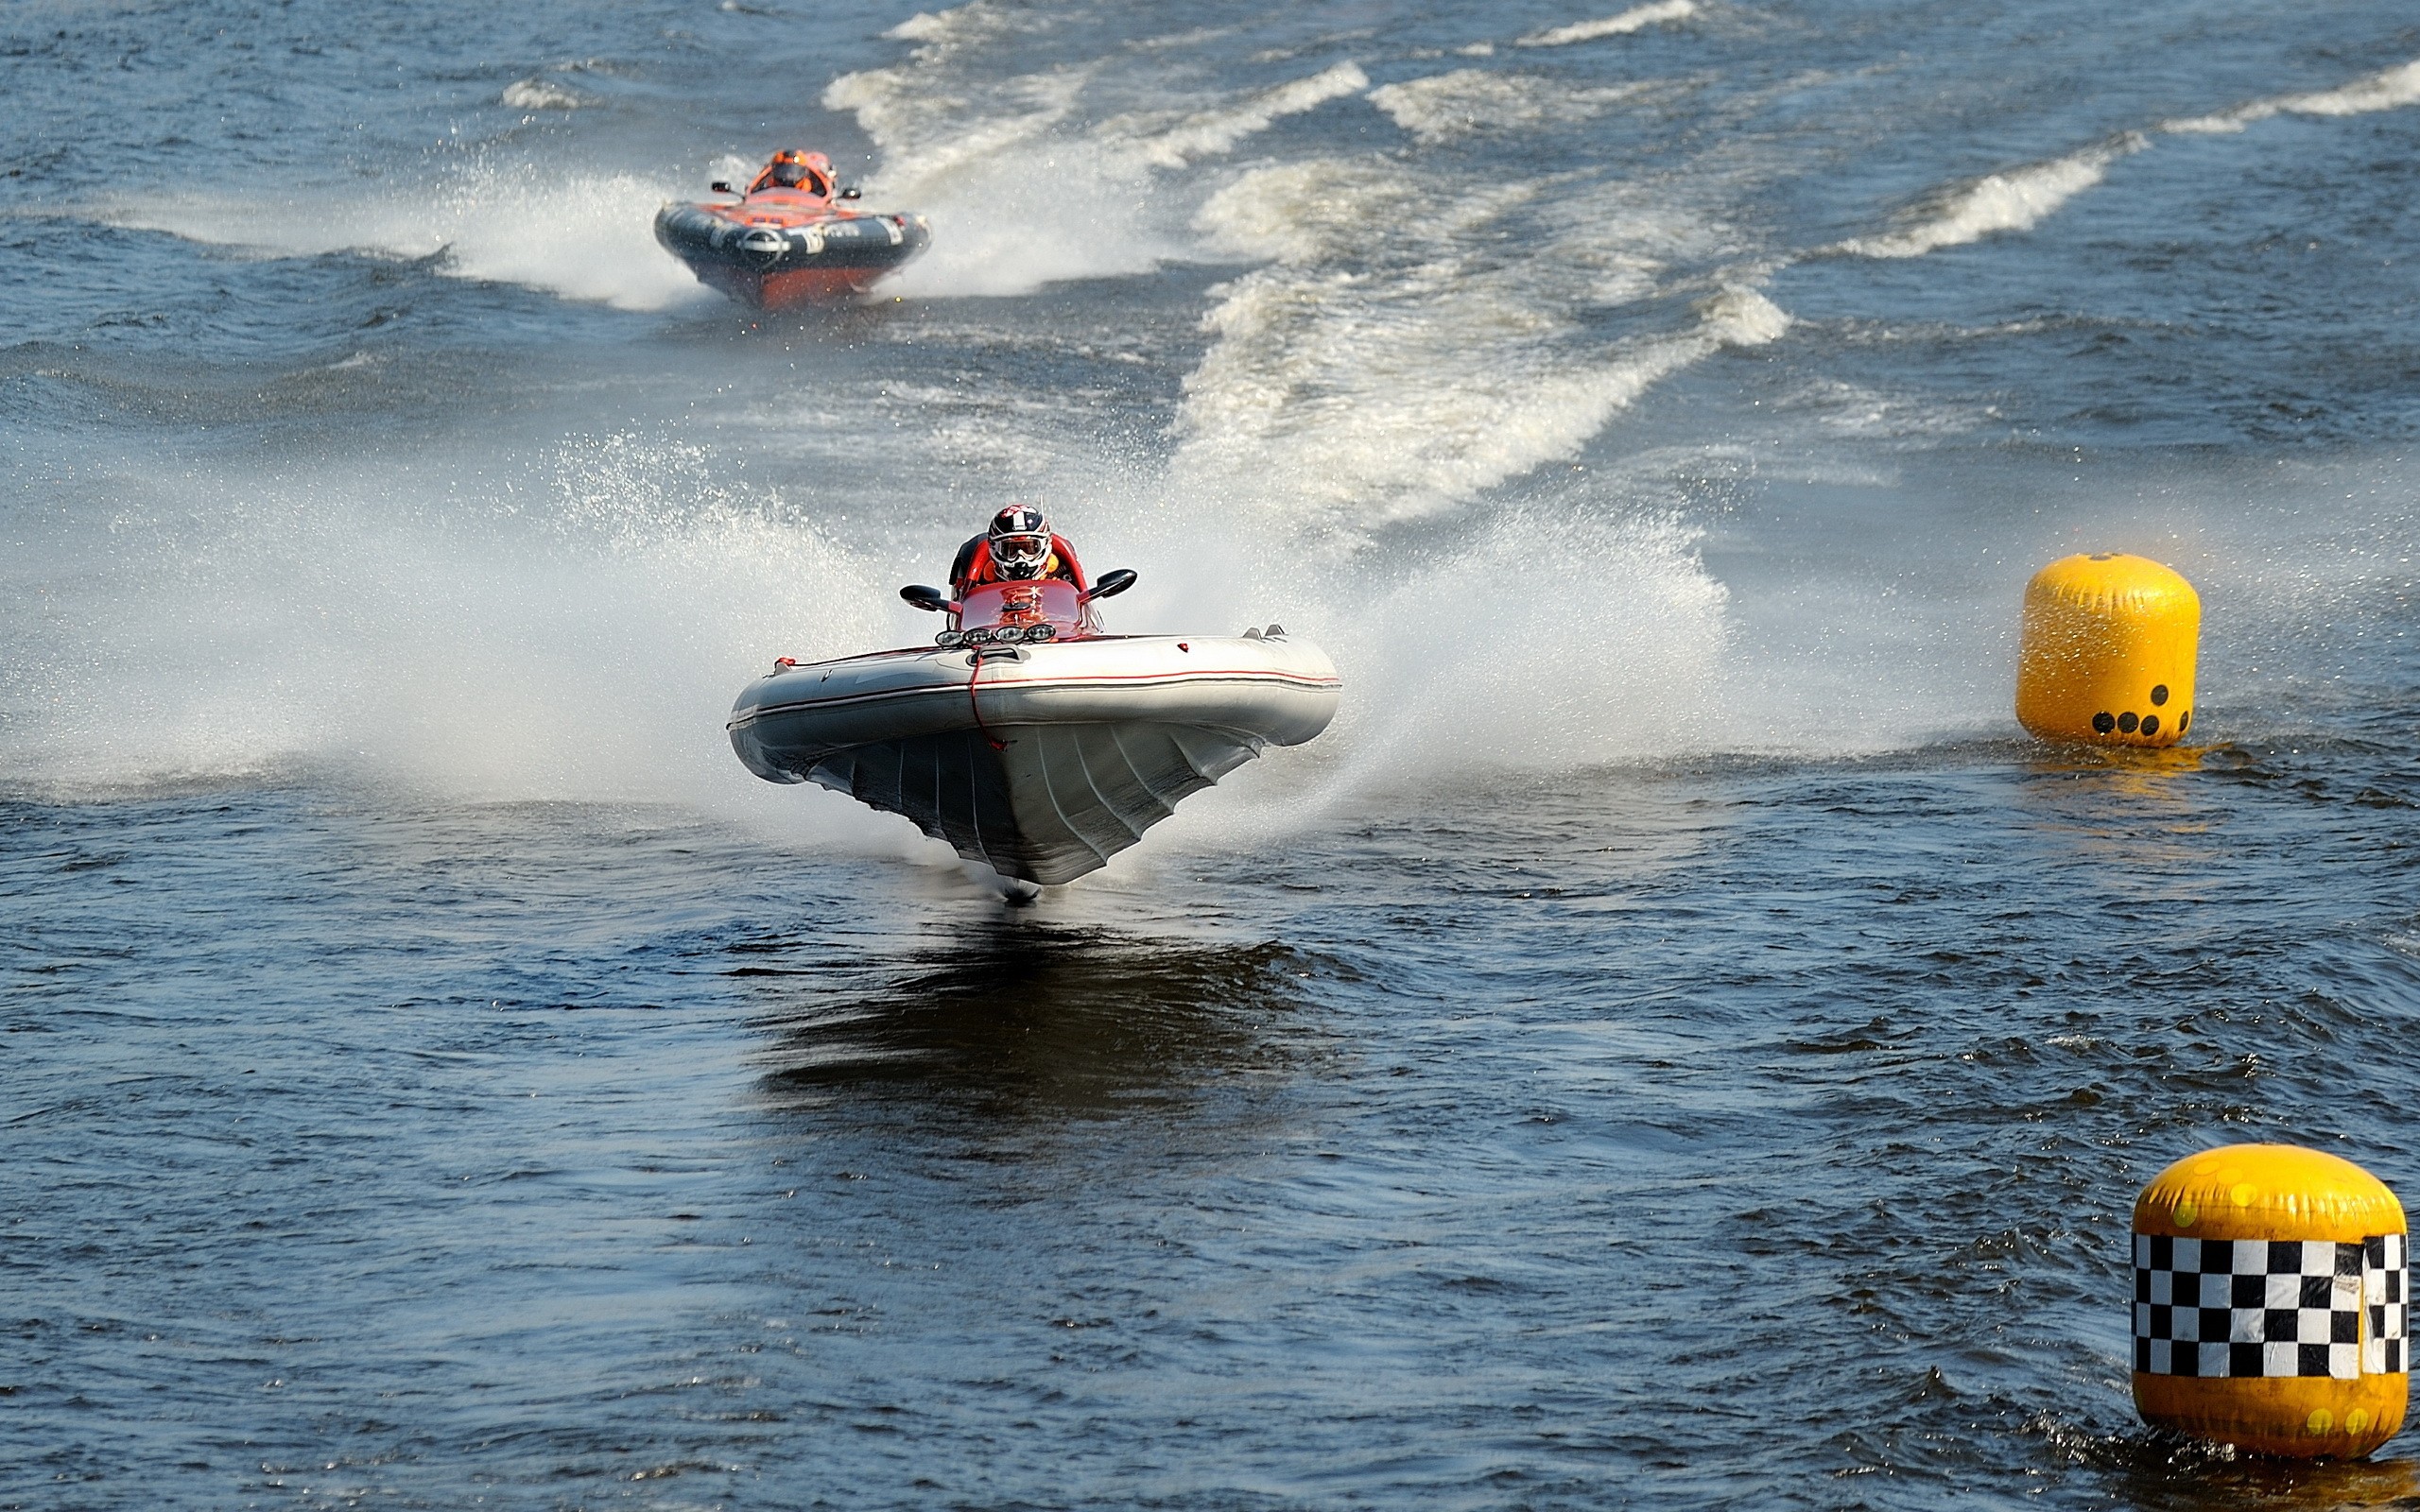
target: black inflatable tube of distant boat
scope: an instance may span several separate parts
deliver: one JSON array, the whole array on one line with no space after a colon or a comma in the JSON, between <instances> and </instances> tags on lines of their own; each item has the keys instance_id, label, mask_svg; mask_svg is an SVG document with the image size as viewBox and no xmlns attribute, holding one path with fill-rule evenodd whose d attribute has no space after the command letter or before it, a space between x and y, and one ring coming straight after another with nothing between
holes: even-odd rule
<instances>
[{"instance_id":1,"label":"black inflatable tube of distant boat","mask_svg":"<svg viewBox=\"0 0 2420 1512\"><path fill-rule=\"evenodd\" d=\"M930 232L921 216L875 215L817 222L795 228L741 225L700 206L668 205L658 214L653 227L659 243L683 261L717 263L763 275L810 269L888 268L905 262L926 245Z\"/></svg>"}]
</instances>

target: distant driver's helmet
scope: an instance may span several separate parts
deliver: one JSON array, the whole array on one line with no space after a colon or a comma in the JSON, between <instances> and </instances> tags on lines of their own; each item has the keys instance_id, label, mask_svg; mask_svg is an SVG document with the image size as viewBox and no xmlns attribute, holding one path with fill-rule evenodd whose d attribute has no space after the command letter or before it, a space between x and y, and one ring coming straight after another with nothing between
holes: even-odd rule
<instances>
[{"instance_id":1,"label":"distant driver's helmet","mask_svg":"<svg viewBox=\"0 0 2420 1512\"><path fill-rule=\"evenodd\" d=\"M992 558L1003 578L1028 579L1040 577L1050 552L1051 533L1047 521L1039 510L1028 506L1012 506L998 512L989 529L989 546Z\"/></svg>"},{"instance_id":2,"label":"distant driver's helmet","mask_svg":"<svg viewBox=\"0 0 2420 1512\"><path fill-rule=\"evenodd\" d=\"M820 153L812 154L795 149L786 149L775 154L767 168L765 178L771 186L788 189L801 189L813 194L827 193L829 183L828 163Z\"/></svg>"}]
</instances>

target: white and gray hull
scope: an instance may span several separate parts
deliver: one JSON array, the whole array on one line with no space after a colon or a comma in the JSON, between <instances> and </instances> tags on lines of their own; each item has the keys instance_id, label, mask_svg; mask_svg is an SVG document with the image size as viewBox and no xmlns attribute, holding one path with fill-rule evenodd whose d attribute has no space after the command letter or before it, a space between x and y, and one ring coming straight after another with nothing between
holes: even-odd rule
<instances>
[{"instance_id":1,"label":"white and gray hull","mask_svg":"<svg viewBox=\"0 0 2420 1512\"><path fill-rule=\"evenodd\" d=\"M742 693L728 727L736 754L754 773L770 781L817 782L908 818L961 853L1008 876L1058 885L1096 869L1174 811L1174 805L1274 745L1297 745L1317 736L1332 718L1341 687L1331 662L1315 645L1285 638L1109 637L981 650L932 648L888 652L777 671Z\"/></svg>"}]
</instances>

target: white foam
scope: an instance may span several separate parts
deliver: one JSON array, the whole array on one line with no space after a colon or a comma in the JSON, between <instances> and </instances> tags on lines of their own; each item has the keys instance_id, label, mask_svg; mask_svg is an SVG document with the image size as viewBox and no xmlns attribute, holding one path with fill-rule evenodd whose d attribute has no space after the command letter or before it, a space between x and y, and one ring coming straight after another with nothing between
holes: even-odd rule
<instances>
[{"instance_id":1,"label":"white foam","mask_svg":"<svg viewBox=\"0 0 2420 1512\"><path fill-rule=\"evenodd\" d=\"M2298 729L2315 623L2354 637L2392 626L2413 577L2409 475L2168 479L2172 495L1941 519L1948 539L1909 533L1901 508L1798 519L1789 572L1756 588L1727 587L1700 557L1699 533L1674 507L1706 475L1769 476L1772 457L1696 445L1634 455L1621 470L1558 472L1444 526L1391 534L1380 551L1302 553L1292 520L1219 510L1182 475L1157 478L1064 438L1042 469L1070 481L1053 509L1096 567L1141 566L1145 581L1111 610L1117 630L1227 630L1276 619L1329 649L1349 681L1338 726L1310 748L1273 754L1185 806L1144 855L1321 822L1338 803L1454 788L1492 765L1545 770L1723 750L1859 751L2005 730L2011 594L2031 567L2087 538L2154 551L2235 608L2209 662L2271 728ZM360 457L343 470L213 476L146 457L89 485L127 501L112 530L42 542L45 593L0 611L13 655L0 670L0 766L14 781L88 784L237 777L296 762L338 762L468 799L610 798L674 801L889 854L934 854L906 825L822 793L765 785L737 767L719 733L730 696L777 651L809 659L901 642L922 628L890 596L913 558L872 555L803 519L799 501L719 480L706 452L632 435L570 439L525 470L493 455ZM1737 289L1708 297L1703 318L1753 340L1782 323L1771 306ZM84 510L47 510L24 531L73 533Z\"/></svg>"},{"instance_id":2,"label":"white foam","mask_svg":"<svg viewBox=\"0 0 2420 1512\"><path fill-rule=\"evenodd\" d=\"M2420 60L2415 60L2335 90L2290 96L2279 102L2281 110L2292 112L2326 116L2342 116L2396 109L2420 102Z\"/></svg>"},{"instance_id":3,"label":"white foam","mask_svg":"<svg viewBox=\"0 0 2420 1512\"><path fill-rule=\"evenodd\" d=\"M1059 150L1028 177L1049 187L1025 205L1007 203L995 192L969 186L959 192L892 196L892 203L920 207L934 227L934 249L885 285L887 291L909 297L1009 297L1025 295L1055 283L1135 275L1187 255L1186 244L1148 212L1148 190L1138 185L1119 162L1074 148Z\"/></svg>"},{"instance_id":4,"label":"white foam","mask_svg":"<svg viewBox=\"0 0 2420 1512\"><path fill-rule=\"evenodd\" d=\"M1008 296L1025 294L1052 282L1145 272L1177 249L1131 212L1142 184L1134 168L1085 142L1070 129L1093 68L1080 66L1001 80L960 78L953 43L983 29L992 20L978 2L915 26L925 44L901 64L840 76L821 97L826 109L849 112L883 153L882 166L866 181L870 201L925 214L935 228L932 249L888 285L906 295Z\"/></svg>"},{"instance_id":5,"label":"white foam","mask_svg":"<svg viewBox=\"0 0 2420 1512\"><path fill-rule=\"evenodd\" d=\"M1268 129L1278 119L1309 112L1326 101L1361 93L1369 88L1369 78L1359 67L1348 61L1248 97L1238 105L1195 113L1177 126L1142 136L1135 144L1144 160L1158 167L1178 168L1205 157L1225 153L1247 137Z\"/></svg>"},{"instance_id":6,"label":"white foam","mask_svg":"<svg viewBox=\"0 0 2420 1512\"><path fill-rule=\"evenodd\" d=\"M333 764L457 799L619 799L675 802L821 843L928 859L936 850L903 823L820 791L767 785L737 765L720 730L732 696L775 656L835 657L929 633L892 593L945 558L947 540L882 553L806 520L800 500L723 481L707 451L635 435L572 438L523 468L488 454L358 456L341 470L213 475L141 458L95 485L126 501L112 530L58 543L94 571L57 571L39 611L0 612L16 651L0 674L0 764L14 781L92 787L243 778L290 765ZM1311 749L1273 756L1184 813L1231 833L1319 819L1334 803L1476 766L1561 767L1719 745L1728 628L1725 593L1697 559L1694 531L1612 474L1548 491L1418 547L1360 558L1290 553L1291 521L1245 518L1205 539L1196 495L1066 437L1036 465L1059 481L1052 510L1096 567L1142 567L1144 583L1112 608L1113 629L1229 630L1276 620L1321 641L1344 668L1352 690L1337 728ZM151 648L149 655L95 659L93 645Z\"/></svg>"},{"instance_id":7,"label":"white foam","mask_svg":"<svg viewBox=\"0 0 2420 1512\"><path fill-rule=\"evenodd\" d=\"M2256 101L2212 115L2164 122L2161 129L2173 134L2239 133L2249 124L2287 113L2324 116L2344 116L2403 108L2420 102L2420 60L2414 60L2330 91L2284 95Z\"/></svg>"},{"instance_id":8,"label":"white foam","mask_svg":"<svg viewBox=\"0 0 2420 1512\"><path fill-rule=\"evenodd\" d=\"M509 108L526 111L555 110L568 111L580 109L591 103L586 97L562 85L539 77L533 77L513 82L501 93L500 103Z\"/></svg>"},{"instance_id":9,"label":"white foam","mask_svg":"<svg viewBox=\"0 0 2420 1512\"><path fill-rule=\"evenodd\" d=\"M1983 177L1943 198L1902 231L1840 242L1836 250L1879 258L1915 257L2003 232L2028 230L2065 206L2075 196L2100 183L2114 162L2150 148L2151 139L2131 130L2112 140L2060 158ZM2331 90L2267 98L2210 115L2165 120L2156 129L2169 134L2239 133L2249 124L2289 113L2329 117L2388 111L2420 103L2420 59Z\"/></svg>"},{"instance_id":10,"label":"white foam","mask_svg":"<svg viewBox=\"0 0 2420 1512\"><path fill-rule=\"evenodd\" d=\"M1712 740L1727 678L1728 593L1697 558L1698 532L1670 515L1600 492L1557 490L1524 506L1506 508L1393 571L1358 559L1318 587L1322 596L1355 604L1353 615L1326 617L1316 631L1351 678L1330 767L1310 797L1382 791L1475 767L1557 769L1705 747ZM1461 633L1435 633L1446 622Z\"/></svg>"},{"instance_id":11,"label":"white foam","mask_svg":"<svg viewBox=\"0 0 2420 1512\"><path fill-rule=\"evenodd\" d=\"M1304 265L1367 246L1378 231L1409 223L1426 209L1439 229L1463 229L1508 209L1511 193L1501 187L1469 196L1435 196L1396 165L1334 158L1315 159L1254 168L1209 198L1195 219L1213 246L1243 259Z\"/></svg>"},{"instance_id":12,"label":"white foam","mask_svg":"<svg viewBox=\"0 0 2420 1512\"><path fill-rule=\"evenodd\" d=\"M1725 693L1726 593L1697 558L1697 530L1671 513L1668 481L1609 472L1569 473L1443 529L1390 536L1385 551L1305 552L1297 517L1228 509L1184 469L1160 477L1132 472L1055 510L1055 521L1076 533L1089 563L1140 568L1142 582L1112 609L1113 629L1226 631L1276 621L1327 649L1348 681L1338 723L1308 749L1276 753L1181 811L1167 838L1267 832L1315 819L1335 802L1492 766L1551 769L1709 747ZM1097 460L1070 455L1062 464L1069 475L1100 478Z\"/></svg>"},{"instance_id":13,"label":"white foam","mask_svg":"<svg viewBox=\"0 0 2420 1512\"><path fill-rule=\"evenodd\" d=\"M970 4L935 12L917 12L882 34L890 39L938 44L986 34L997 27L999 19L996 9L981 0L974 0Z\"/></svg>"},{"instance_id":14,"label":"white foam","mask_svg":"<svg viewBox=\"0 0 2420 1512\"><path fill-rule=\"evenodd\" d=\"M1727 285L1696 306L1704 321L1703 335L1719 346L1745 348L1765 345L1783 337L1793 323L1792 318L1754 286L1742 284Z\"/></svg>"},{"instance_id":15,"label":"white foam","mask_svg":"<svg viewBox=\"0 0 2420 1512\"><path fill-rule=\"evenodd\" d=\"M1652 87L1645 83L1602 87L1575 87L1538 76L1477 69L1466 69L1383 86L1369 92L1371 102L1424 143L1436 143L1473 133L1576 123L1591 119Z\"/></svg>"},{"instance_id":16,"label":"white foam","mask_svg":"<svg viewBox=\"0 0 2420 1512\"><path fill-rule=\"evenodd\" d=\"M2160 129L2172 134L2229 134L2241 132L2250 117L2243 112L2252 108L2246 107L2239 111L2223 112L2199 117L2172 119L2160 123Z\"/></svg>"},{"instance_id":17,"label":"white foam","mask_svg":"<svg viewBox=\"0 0 2420 1512\"><path fill-rule=\"evenodd\" d=\"M58 561L86 556L99 565L26 630L5 681L12 707L5 765L20 777L95 783L251 772L296 761L343 761L469 798L645 798L710 804L759 785L734 765L718 731L732 695L780 652L809 659L883 644L891 632L886 584L860 557L800 519L781 495L723 485L701 451L625 435L569 440L527 469L482 456L381 457L374 468L217 476L130 462L110 484L126 501L107 538L60 541ZM155 647L150 657L94 659L95 644Z\"/></svg>"},{"instance_id":18,"label":"white foam","mask_svg":"<svg viewBox=\"0 0 2420 1512\"><path fill-rule=\"evenodd\" d=\"M2129 132L2117 139L2051 161L1985 176L1949 195L1905 230L1878 236L1853 238L1839 244L1839 250L1876 258L1914 258L1944 248L1968 244L1996 232L2028 230L2066 204L2075 196L2101 182L2113 162L2145 149L2150 144L2140 133Z\"/></svg>"},{"instance_id":19,"label":"white foam","mask_svg":"<svg viewBox=\"0 0 2420 1512\"><path fill-rule=\"evenodd\" d=\"M988 111L969 117L962 101L932 90L911 63L839 76L824 89L820 102L827 109L851 112L873 142L892 154L876 180L887 191L914 195L948 189L958 180L972 180L994 195L1011 196L1035 165L1030 148L1073 114L1088 75L1083 69L1068 69L1010 80L993 90Z\"/></svg>"},{"instance_id":20,"label":"white foam","mask_svg":"<svg viewBox=\"0 0 2420 1512\"><path fill-rule=\"evenodd\" d=\"M1200 221L1215 245L1270 263L1213 290L1219 301L1203 321L1215 339L1185 385L1173 470L1181 489L1288 523L1300 539L1343 550L1386 524L1453 509L1503 481L1571 455L1655 382L1725 346L1771 342L1789 324L1745 272L1702 298L1692 325L1608 345L1581 337L1574 316L1618 277L1643 291L1660 259L1712 244L1706 229L1629 189L1564 200L1566 230L1533 217L1509 241L1490 230L1531 204L1541 186L1515 180L1447 195L1387 159L1318 159L1253 170L1205 203Z\"/></svg>"},{"instance_id":21,"label":"white foam","mask_svg":"<svg viewBox=\"0 0 2420 1512\"><path fill-rule=\"evenodd\" d=\"M1697 14L1699 8L1694 0L1656 0L1605 18L1574 23L1543 30L1517 39L1516 45L1528 47L1547 47L1561 46L1634 32L1653 25L1681 20Z\"/></svg>"},{"instance_id":22,"label":"white foam","mask_svg":"<svg viewBox=\"0 0 2420 1512\"><path fill-rule=\"evenodd\" d=\"M651 217L675 186L630 173L565 175L558 168L508 158L485 157L417 176L309 193L191 191L117 197L103 205L109 221L276 256L306 256L351 250L416 260L444 253L439 268L452 276L517 284L571 298L636 310L657 309L705 297L692 274L653 241Z\"/></svg>"},{"instance_id":23,"label":"white foam","mask_svg":"<svg viewBox=\"0 0 2420 1512\"><path fill-rule=\"evenodd\" d=\"M933 249L887 287L906 295L1017 296L1055 282L1135 274L1193 252L1184 226L1186 202L1162 195L1166 176L1232 151L1276 122L1367 89L1368 77L1349 61L1256 92L1209 101L1192 111L1101 112L1095 95L1115 93L1108 60L1096 60L1025 76L994 77L981 43L1011 22L977 1L897 33L921 43L910 58L891 66L841 76L822 94L826 108L850 112L885 154L881 169L868 183L869 198L927 215L935 230Z\"/></svg>"},{"instance_id":24,"label":"white foam","mask_svg":"<svg viewBox=\"0 0 2420 1512\"><path fill-rule=\"evenodd\" d=\"M1970 432L1988 412L1943 406L1911 395L1887 392L1840 379L1821 378L1807 382L1774 402L1776 411L1811 413L1824 430L1839 435L1880 438L1947 436Z\"/></svg>"}]
</instances>

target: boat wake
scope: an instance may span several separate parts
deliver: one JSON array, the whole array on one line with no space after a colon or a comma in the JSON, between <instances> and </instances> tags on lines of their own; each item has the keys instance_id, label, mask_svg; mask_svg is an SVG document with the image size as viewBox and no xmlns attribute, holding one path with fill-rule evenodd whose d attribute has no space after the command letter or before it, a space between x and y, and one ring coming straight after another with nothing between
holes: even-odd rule
<instances>
[{"instance_id":1,"label":"boat wake","mask_svg":"<svg viewBox=\"0 0 2420 1512\"><path fill-rule=\"evenodd\" d=\"M2255 101L2212 115L2162 122L2161 129L2179 134L2234 133L2243 130L2248 125L2284 114L2301 114L2324 117L2345 116L2398 109L2420 103L2420 60L2414 60L2333 90L2282 95Z\"/></svg>"},{"instance_id":2,"label":"boat wake","mask_svg":"<svg viewBox=\"0 0 2420 1512\"><path fill-rule=\"evenodd\" d=\"M1557 47L1633 33L1651 26L1686 19L1698 13L1696 0L1655 0L1608 17L1573 23L1538 31L1517 39L1516 44L1525 47Z\"/></svg>"},{"instance_id":3,"label":"boat wake","mask_svg":"<svg viewBox=\"0 0 2420 1512\"><path fill-rule=\"evenodd\" d=\"M1876 258L1913 258L1945 248L1966 245L1996 232L2027 231L2066 205L2073 197L2102 182L2112 163L2148 148L2151 141L2140 133L2129 132L2112 141L2054 160L1992 174L1943 194L1912 213L1905 229L1875 236L1852 238L1841 243L1838 250Z\"/></svg>"},{"instance_id":4,"label":"boat wake","mask_svg":"<svg viewBox=\"0 0 2420 1512\"><path fill-rule=\"evenodd\" d=\"M653 214L678 188L673 180L626 172L592 172L567 177L561 168L499 152L440 162L423 177L298 193L184 190L119 196L103 200L102 217L113 225L154 231L268 257L303 257L346 252L406 260L436 259L438 270L460 278L519 284L573 300L648 312L713 298L677 260L655 245L650 229Z\"/></svg>"},{"instance_id":5,"label":"boat wake","mask_svg":"<svg viewBox=\"0 0 2420 1512\"><path fill-rule=\"evenodd\" d=\"M929 297L1021 295L1053 283L1133 274L1201 254L1185 225L1188 205L1203 192L1168 176L1225 155L1279 121L1366 91L1370 79L1349 60L1237 95L1200 92L1189 106L1179 81L1149 70L1139 78L1100 60L1000 77L990 50L1017 22L980 4L912 21L892 34L918 43L908 58L890 67L848 74L833 81L821 97L827 109L849 112L884 154L868 192L927 215L935 229L934 251L890 285L898 293Z\"/></svg>"},{"instance_id":6,"label":"boat wake","mask_svg":"<svg viewBox=\"0 0 2420 1512\"><path fill-rule=\"evenodd\" d=\"M2115 162L2152 149L2155 138L2144 131L2129 130L2110 140L2049 161L2009 168L1927 198L1907 215L1908 225L1891 232L1844 240L1833 250L1876 258L1908 258L1975 242L1996 232L2027 231L2062 209L2078 195L2101 183ZM2330 90L2264 98L2208 115L2160 121L2152 129L2169 135L2233 134L2256 123L2289 114L2339 117L2400 109L2420 103L2420 59Z\"/></svg>"}]
</instances>

